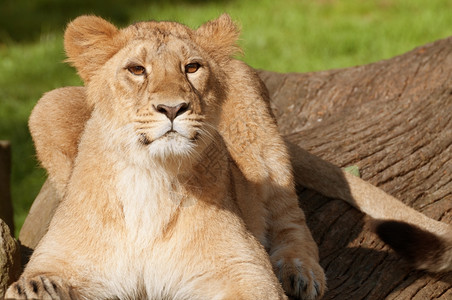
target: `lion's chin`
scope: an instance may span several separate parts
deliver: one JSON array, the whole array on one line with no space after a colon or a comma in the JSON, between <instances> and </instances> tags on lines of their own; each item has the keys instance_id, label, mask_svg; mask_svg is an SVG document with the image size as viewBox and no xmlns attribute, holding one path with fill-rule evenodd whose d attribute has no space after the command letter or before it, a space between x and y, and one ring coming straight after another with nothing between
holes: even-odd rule
<instances>
[{"instance_id":1,"label":"lion's chin","mask_svg":"<svg viewBox=\"0 0 452 300\"><path fill-rule=\"evenodd\" d=\"M157 157L163 159L179 158L180 157L188 158L194 154L196 146L196 139L191 139L184 136L176 132L168 132L156 140L149 142L146 140L143 144L147 145L148 150L153 157Z\"/></svg>"}]
</instances>

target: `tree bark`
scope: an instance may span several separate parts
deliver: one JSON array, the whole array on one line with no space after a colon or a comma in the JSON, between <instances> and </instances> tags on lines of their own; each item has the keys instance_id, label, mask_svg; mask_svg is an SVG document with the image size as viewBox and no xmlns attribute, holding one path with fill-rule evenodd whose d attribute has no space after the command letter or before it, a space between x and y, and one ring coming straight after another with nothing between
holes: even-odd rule
<instances>
[{"instance_id":1,"label":"tree bark","mask_svg":"<svg viewBox=\"0 0 452 300\"><path fill-rule=\"evenodd\" d=\"M302 148L340 167L357 165L363 178L432 218L451 224L452 220L452 37L416 49L398 57L368 65L344 69L302 74L280 74L264 71L259 72L271 92L273 110L278 120L281 133L290 141ZM312 191L299 187L300 202L307 215L309 225L320 248L321 262L326 271L329 289L324 299L452 299L452 273L432 275L412 270L373 234L364 221L361 213L342 201L326 199Z\"/></svg>"},{"instance_id":2,"label":"tree bark","mask_svg":"<svg viewBox=\"0 0 452 300\"><path fill-rule=\"evenodd\" d=\"M280 131L290 141L318 156L341 167L353 165L358 166L362 177L413 207L433 218L451 224L452 218L452 37L416 49L401 56L368 65L344 69L301 74L279 74L260 70L260 75L269 89L272 99L272 107L278 120ZM372 233L365 222L363 214L342 201L329 199L298 185L300 203L307 215L309 225L319 246L322 265L326 271L329 289L324 299L452 299L452 273L432 275L419 271L413 271ZM34 210L38 211L49 203L59 203L52 186L46 184L34 204ZM25 228L40 235L39 222ZM33 233L24 233L22 229L21 236L33 237ZM37 241L36 236L27 245L31 247ZM38 213L29 217L39 220Z\"/></svg>"},{"instance_id":3,"label":"tree bark","mask_svg":"<svg viewBox=\"0 0 452 300\"><path fill-rule=\"evenodd\" d=\"M47 231L47 229L58 205L60 200L61 200L55 188L48 179L43 185L38 195L34 201L19 234L19 239L23 248L22 253L25 258L30 255L30 250L35 249L35 248L42 237Z\"/></svg>"},{"instance_id":4,"label":"tree bark","mask_svg":"<svg viewBox=\"0 0 452 300\"><path fill-rule=\"evenodd\" d=\"M0 299L3 299L5 293L8 286L18 279L21 269L21 263L20 258L19 245L17 241L13 237L9 227L4 221L0 219Z\"/></svg>"},{"instance_id":5,"label":"tree bark","mask_svg":"<svg viewBox=\"0 0 452 300\"><path fill-rule=\"evenodd\" d=\"M10 186L11 160L11 152L10 143L7 141L0 141L0 217L9 227L11 232L14 233L13 210L11 201Z\"/></svg>"}]
</instances>

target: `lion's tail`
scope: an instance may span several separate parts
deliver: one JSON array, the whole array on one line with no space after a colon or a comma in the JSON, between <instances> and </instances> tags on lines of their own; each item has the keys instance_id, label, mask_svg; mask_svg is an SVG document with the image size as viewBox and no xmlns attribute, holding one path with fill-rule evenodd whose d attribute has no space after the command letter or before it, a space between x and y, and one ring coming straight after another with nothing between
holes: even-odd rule
<instances>
[{"instance_id":1,"label":"lion's tail","mask_svg":"<svg viewBox=\"0 0 452 300\"><path fill-rule=\"evenodd\" d=\"M344 197L344 200L353 205L373 219L372 223L374 230L379 237L401 256L405 258L413 267L431 272L442 272L452 270L452 227L445 223L440 222L430 218L367 182L346 172L343 172L344 178L348 181L351 198Z\"/></svg>"},{"instance_id":2,"label":"lion's tail","mask_svg":"<svg viewBox=\"0 0 452 300\"><path fill-rule=\"evenodd\" d=\"M375 231L383 241L389 245L398 253L419 269L423 269L433 272L440 272L452 270L452 227L447 224L434 220L406 205L402 202L367 182L311 154L295 145L288 143L295 172L295 179L297 184L314 190L328 197L344 200L372 218Z\"/></svg>"},{"instance_id":3,"label":"lion's tail","mask_svg":"<svg viewBox=\"0 0 452 300\"><path fill-rule=\"evenodd\" d=\"M442 272L452 270L452 232L441 234L432 233L415 225L404 222L392 220L386 221L379 220L375 222L375 231L382 240L389 245L401 256L405 258L408 262L418 269L423 269L432 272Z\"/></svg>"}]
</instances>

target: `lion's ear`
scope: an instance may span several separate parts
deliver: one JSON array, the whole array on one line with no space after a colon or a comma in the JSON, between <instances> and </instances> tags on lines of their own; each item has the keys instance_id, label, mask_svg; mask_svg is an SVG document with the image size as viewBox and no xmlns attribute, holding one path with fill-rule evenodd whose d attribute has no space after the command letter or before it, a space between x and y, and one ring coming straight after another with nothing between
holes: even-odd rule
<instances>
[{"instance_id":1,"label":"lion's ear","mask_svg":"<svg viewBox=\"0 0 452 300\"><path fill-rule=\"evenodd\" d=\"M99 17L93 16L82 16L77 18L68 25L64 37L64 45L68 60L77 70L81 78L86 82L88 82L96 70L101 66L119 50L121 46L119 40L114 38L118 35L119 31L114 25Z\"/></svg>"},{"instance_id":2,"label":"lion's ear","mask_svg":"<svg viewBox=\"0 0 452 300\"><path fill-rule=\"evenodd\" d=\"M223 14L218 18L208 22L199 27L196 31L197 42L216 59L223 60L241 52L241 50L237 43L241 31L228 14Z\"/></svg>"}]
</instances>

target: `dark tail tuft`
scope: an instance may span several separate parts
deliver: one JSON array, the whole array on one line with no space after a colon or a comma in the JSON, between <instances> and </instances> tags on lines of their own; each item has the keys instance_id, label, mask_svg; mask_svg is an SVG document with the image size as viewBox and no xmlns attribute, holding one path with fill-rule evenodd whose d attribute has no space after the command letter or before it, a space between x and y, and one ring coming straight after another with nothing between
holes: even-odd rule
<instances>
[{"instance_id":1,"label":"dark tail tuft","mask_svg":"<svg viewBox=\"0 0 452 300\"><path fill-rule=\"evenodd\" d=\"M424 269L435 272L442 271L449 268L450 260L448 256L450 251L447 241L442 237L413 225L404 222L396 221L377 221L375 225L375 231L380 238L415 267L420 269Z\"/></svg>"}]
</instances>

